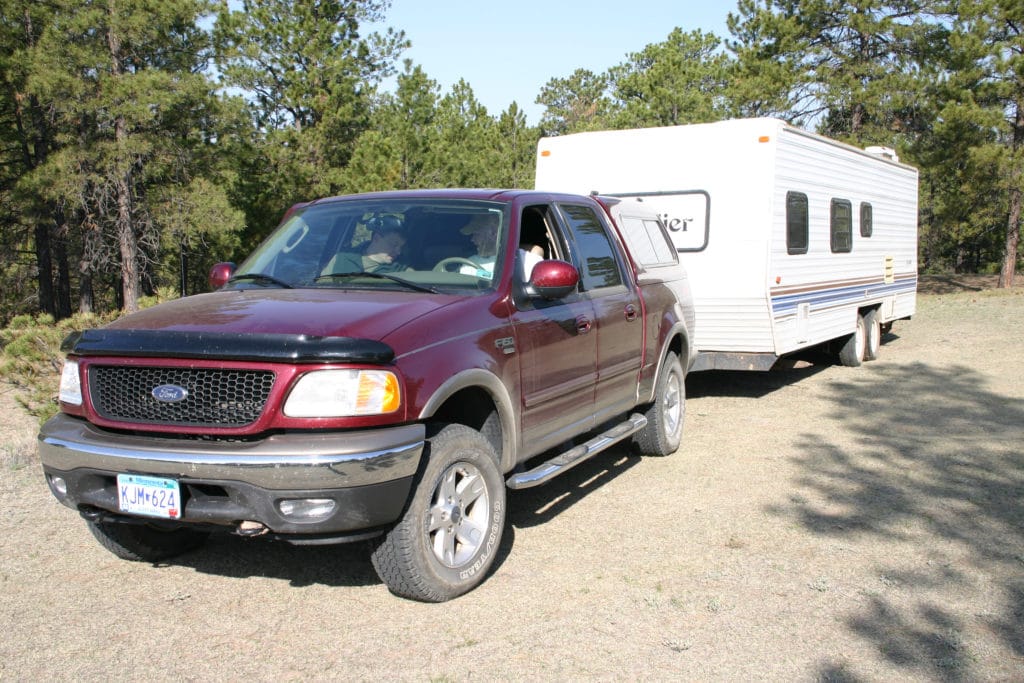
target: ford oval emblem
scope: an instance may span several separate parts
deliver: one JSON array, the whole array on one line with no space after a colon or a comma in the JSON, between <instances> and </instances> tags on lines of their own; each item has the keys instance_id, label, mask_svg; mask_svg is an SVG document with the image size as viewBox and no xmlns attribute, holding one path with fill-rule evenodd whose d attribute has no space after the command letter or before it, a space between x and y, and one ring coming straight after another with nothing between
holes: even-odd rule
<instances>
[{"instance_id":1,"label":"ford oval emblem","mask_svg":"<svg viewBox=\"0 0 1024 683\"><path fill-rule=\"evenodd\" d=\"M175 403L184 400L188 395L188 390L178 385L168 384L156 386L150 394L157 400L166 403Z\"/></svg>"}]
</instances>

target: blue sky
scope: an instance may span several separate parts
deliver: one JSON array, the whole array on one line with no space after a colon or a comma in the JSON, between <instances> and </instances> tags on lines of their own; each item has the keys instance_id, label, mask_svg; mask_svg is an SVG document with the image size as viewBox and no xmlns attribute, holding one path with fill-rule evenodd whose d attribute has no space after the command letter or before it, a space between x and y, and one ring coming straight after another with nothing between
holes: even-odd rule
<instances>
[{"instance_id":1,"label":"blue sky","mask_svg":"<svg viewBox=\"0 0 1024 683\"><path fill-rule=\"evenodd\" d=\"M393 0L384 25L404 30L413 46L403 55L422 67L427 76L438 82L444 92L463 77L491 115L499 115L514 100L525 113L530 124L538 124L543 108L533 103L544 84L553 78L568 76L579 67L599 73L626 60L626 54L642 50L647 44L663 42L676 25L686 31L700 29L723 38L727 35L726 18L730 11L735 12L736 3L717 0L592 0L583 3L572 0L522 0L502 4L471 0Z\"/></svg>"}]
</instances>

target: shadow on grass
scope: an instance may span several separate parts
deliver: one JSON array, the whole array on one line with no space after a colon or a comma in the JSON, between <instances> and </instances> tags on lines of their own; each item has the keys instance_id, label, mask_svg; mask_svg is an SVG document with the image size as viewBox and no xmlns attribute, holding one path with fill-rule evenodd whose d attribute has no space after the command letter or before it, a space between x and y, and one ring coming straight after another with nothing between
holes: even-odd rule
<instances>
[{"instance_id":1,"label":"shadow on grass","mask_svg":"<svg viewBox=\"0 0 1024 683\"><path fill-rule=\"evenodd\" d=\"M971 680L981 673L971 670L978 658L960 639L967 619L982 619L983 627L998 635L1017 658L1024 655L1024 411L1019 400L985 390L983 377L968 367L932 367L920 363L909 366L874 366L849 381L832 385L832 418L857 438L855 446L841 445L819 435L806 435L795 459L801 470L796 489L816 494L794 500L825 499L828 512L800 502L771 510L822 536L862 538L866 535L918 545L922 554L934 558L913 571L879 566L879 577L895 584L926 588L971 588L965 572L983 572L1001 594L1002 608L999 614L967 616L943 604L919 603L910 609L873 594L863 612L848 619L847 628L872 644L885 659L913 673L950 681ZM841 672L828 663L818 674L826 680ZM929 543L958 548L952 559Z\"/></svg>"},{"instance_id":2,"label":"shadow on grass","mask_svg":"<svg viewBox=\"0 0 1024 683\"><path fill-rule=\"evenodd\" d=\"M261 577L288 581L291 586L300 587L315 585L346 587L377 585L381 583L376 574L370 561L370 548L367 542L319 546L298 546L279 541L256 538L245 538L228 534L213 534L202 549L170 560L173 564L189 567L199 572L233 578Z\"/></svg>"},{"instance_id":3,"label":"shadow on grass","mask_svg":"<svg viewBox=\"0 0 1024 683\"><path fill-rule=\"evenodd\" d=\"M517 528L527 528L542 524L563 513L586 497L642 462L644 458L630 452L629 447L620 444L581 463L546 484L537 487L509 492L511 524Z\"/></svg>"}]
</instances>

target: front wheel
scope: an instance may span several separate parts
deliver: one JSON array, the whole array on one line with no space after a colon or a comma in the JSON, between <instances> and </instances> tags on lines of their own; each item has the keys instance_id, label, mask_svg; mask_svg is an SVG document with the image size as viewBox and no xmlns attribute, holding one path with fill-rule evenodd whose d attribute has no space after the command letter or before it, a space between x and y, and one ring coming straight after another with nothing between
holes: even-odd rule
<instances>
[{"instance_id":1,"label":"front wheel","mask_svg":"<svg viewBox=\"0 0 1024 683\"><path fill-rule=\"evenodd\" d=\"M462 425L447 425L428 440L424 463L403 516L375 547L370 558L380 578L392 592L400 596L428 602L442 602L466 593L481 582L494 562L505 525L505 484L498 467L493 447L479 432Z\"/></svg>"},{"instance_id":2,"label":"front wheel","mask_svg":"<svg viewBox=\"0 0 1024 683\"><path fill-rule=\"evenodd\" d=\"M669 352L666 356L658 376L655 391L655 401L646 410L647 425L634 436L634 442L641 453L664 456L674 453L680 445L685 414L685 378L679 358L674 352Z\"/></svg>"},{"instance_id":3,"label":"front wheel","mask_svg":"<svg viewBox=\"0 0 1024 683\"><path fill-rule=\"evenodd\" d=\"M119 558L132 561L155 562L173 557L201 547L205 542L209 533L188 528L162 529L143 524L135 524L115 522L88 522L89 529L100 544Z\"/></svg>"}]
</instances>

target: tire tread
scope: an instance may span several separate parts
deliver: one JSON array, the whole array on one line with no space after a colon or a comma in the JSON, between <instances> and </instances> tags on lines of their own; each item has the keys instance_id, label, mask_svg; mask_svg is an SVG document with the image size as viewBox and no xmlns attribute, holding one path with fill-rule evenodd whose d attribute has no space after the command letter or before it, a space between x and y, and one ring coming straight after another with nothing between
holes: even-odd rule
<instances>
[{"instance_id":1,"label":"tire tread","mask_svg":"<svg viewBox=\"0 0 1024 683\"><path fill-rule=\"evenodd\" d=\"M371 561L379 577L392 593L402 597L425 602L443 602L468 592L486 576L494 558L470 580L462 583L446 582L442 576L431 576L425 565L429 565L431 559L425 555L430 550L420 546L424 540L415 536L421 532L417 525L424 510L416 509L417 503L431 496L435 473L438 477L446 468L445 462L453 461L449 453L473 452L477 467L492 469L491 475L496 477L494 490L489 489L489 495L500 497L502 514L505 514L505 489L497 465L497 458L491 445L481 433L463 425L452 424L429 430L428 446L403 515L387 533L377 540L371 552ZM431 458L437 461L432 467ZM424 486L431 491L423 491Z\"/></svg>"}]
</instances>

